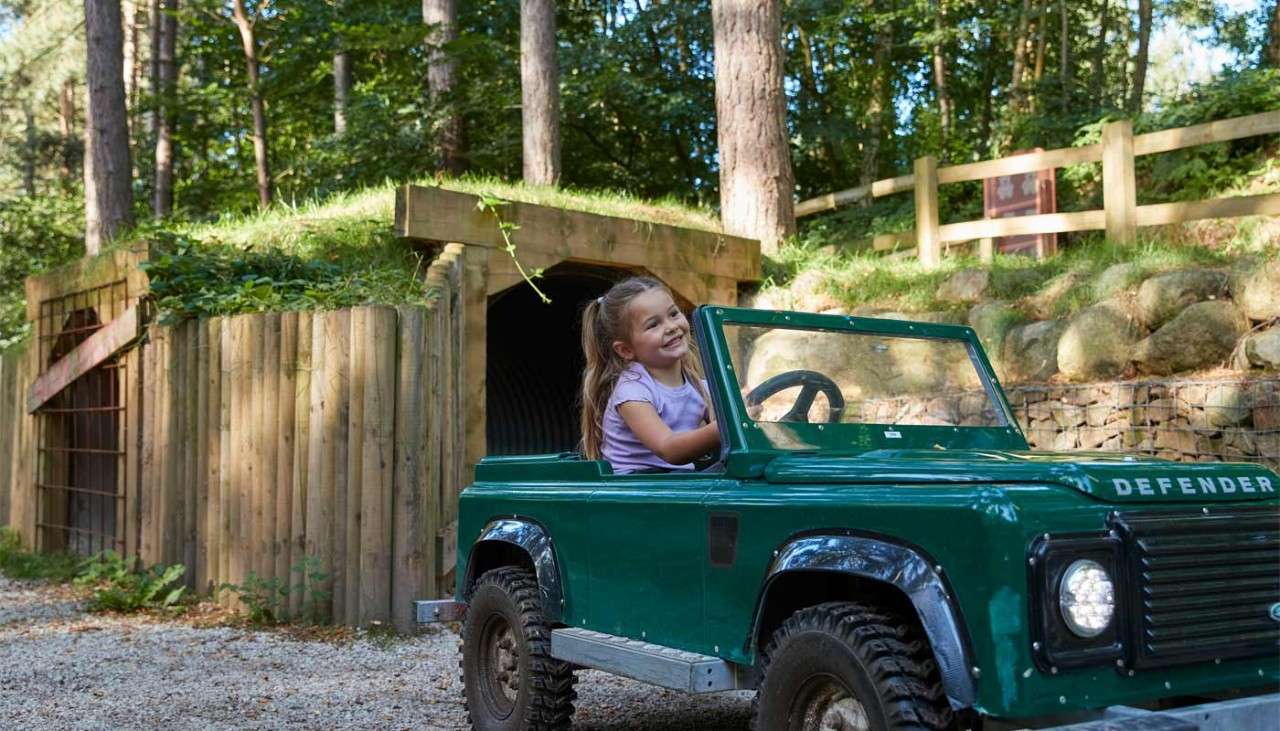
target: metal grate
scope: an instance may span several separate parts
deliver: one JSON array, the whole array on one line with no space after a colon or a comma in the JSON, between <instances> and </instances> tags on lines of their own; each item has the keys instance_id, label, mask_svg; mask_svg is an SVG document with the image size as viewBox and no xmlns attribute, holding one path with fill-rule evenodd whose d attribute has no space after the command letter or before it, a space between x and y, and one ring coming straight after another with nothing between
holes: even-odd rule
<instances>
[{"instance_id":1,"label":"metal grate","mask_svg":"<svg viewBox=\"0 0 1280 731\"><path fill-rule=\"evenodd\" d=\"M114 356L82 376L38 409L37 524L40 551L67 551L87 555L110 549L120 551L124 543L125 458L127 393L123 359ZM41 302L37 333L42 368L50 367L95 332L120 315L130 303L124 280Z\"/></svg>"},{"instance_id":2,"label":"metal grate","mask_svg":"<svg viewBox=\"0 0 1280 731\"><path fill-rule=\"evenodd\" d=\"M1129 513L1117 515L1117 526L1127 542L1132 591L1127 604L1131 609L1130 626L1135 635L1132 645L1134 666L1138 668L1277 654L1280 643L1280 626L1270 617L1270 608L1280 597L1280 510L1268 509L1226 511L1222 514L1184 513Z\"/></svg>"}]
</instances>

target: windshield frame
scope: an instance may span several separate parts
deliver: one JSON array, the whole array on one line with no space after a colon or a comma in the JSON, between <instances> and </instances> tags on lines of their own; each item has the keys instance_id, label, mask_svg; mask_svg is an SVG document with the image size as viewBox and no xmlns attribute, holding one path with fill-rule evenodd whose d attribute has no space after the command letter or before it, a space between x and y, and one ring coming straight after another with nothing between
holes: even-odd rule
<instances>
[{"instance_id":1,"label":"windshield frame","mask_svg":"<svg viewBox=\"0 0 1280 731\"><path fill-rule=\"evenodd\" d=\"M805 452L853 455L882 450L943 449L978 449L1027 450L1027 444L974 330L966 326L852 316L751 309L708 305L696 309L693 319L708 384L720 424L722 451L727 463L760 464L782 454ZM725 334L724 325L827 331L963 342L984 389L1003 420L1003 426L884 425L859 423L827 424L783 422L756 422L747 413Z\"/></svg>"}]
</instances>

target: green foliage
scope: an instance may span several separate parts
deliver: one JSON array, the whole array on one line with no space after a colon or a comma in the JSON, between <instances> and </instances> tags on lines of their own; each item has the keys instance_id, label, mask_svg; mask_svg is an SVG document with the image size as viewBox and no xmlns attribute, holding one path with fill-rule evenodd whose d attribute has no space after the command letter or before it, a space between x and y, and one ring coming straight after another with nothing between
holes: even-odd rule
<instances>
[{"instance_id":1,"label":"green foliage","mask_svg":"<svg viewBox=\"0 0 1280 731\"><path fill-rule=\"evenodd\" d=\"M81 567L83 561L82 557L64 553L47 554L28 552L22 548L19 533L10 527L0 527L0 573L15 579L44 579L60 582L69 581L76 576Z\"/></svg>"},{"instance_id":2,"label":"green foliage","mask_svg":"<svg viewBox=\"0 0 1280 731\"><path fill-rule=\"evenodd\" d=\"M185 595L186 589L182 582L186 570L183 565L155 566L139 571L134 570L133 561L125 559L113 551L106 551L86 560L74 581L76 585L92 589L92 593L87 606L90 611L128 613L144 610L177 610Z\"/></svg>"},{"instance_id":3,"label":"green foliage","mask_svg":"<svg viewBox=\"0 0 1280 731\"><path fill-rule=\"evenodd\" d=\"M501 218L500 206L505 206L507 202L490 195L482 195L477 202L477 209L490 213L494 218L504 242L504 251L509 255L521 276L537 295L544 304L550 304L551 300L538 286L534 280L542 277L543 271L540 267L527 272L517 257L516 247L511 238L511 233L520 229L519 225Z\"/></svg>"},{"instance_id":4,"label":"green foliage","mask_svg":"<svg viewBox=\"0 0 1280 731\"><path fill-rule=\"evenodd\" d=\"M328 579L328 574L322 571L319 559L314 556L306 556L291 568L292 584L284 577L261 578L253 571L249 571L242 584L224 583L218 587L219 591L230 592L236 595L248 610L248 620L254 624L272 625L287 621L290 617L289 609L290 597L294 595L301 597L299 613L295 619L308 623L317 624L327 621L330 592L321 588Z\"/></svg>"},{"instance_id":5,"label":"green foliage","mask_svg":"<svg viewBox=\"0 0 1280 731\"><path fill-rule=\"evenodd\" d=\"M261 250L217 242L202 242L183 236L157 236L149 261L144 264L163 322L173 322L188 318L270 311L344 308L369 304L423 303L428 295L414 275L422 263L393 240L389 230L345 231L349 238L334 242L323 258L310 258L277 250Z\"/></svg>"},{"instance_id":6,"label":"green foliage","mask_svg":"<svg viewBox=\"0 0 1280 731\"><path fill-rule=\"evenodd\" d=\"M1019 255L998 255L993 263L989 298L1015 301L1047 296L1052 287L1054 294L1050 313L1060 317L1097 302L1098 294L1092 285L1097 276L1114 264L1133 263L1139 276L1180 268L1198 266L1223 267L1244 256L1280 257L1280 242L1260 240L1247 220L1239 225L1237 236L1211 249L1194 237L1181 241L1168 237L1147 237L1132 245L1115 245L1096 235L1084 237L1059 255L1041 260ZM818 271L825 288L851 310L858 307L882 307L910 313L952 310L958 305L937 299L938 288L957 270L982 266L974 256L946 256L937 270L924 269L916 259L893 259L863 251L850 251L801 239L782 248L773 262L767 262L765 292L774 287L784 287L801 272Z\"/></svg>"},{"instance_id":7,"label":"green foliage","mask_svg":"<svg viewBox=\"0 0 1280 731\"><path fill-rule=\"evenodd\" d=\"M24 282L25 278L71 261L83 253L82 227L83 223L82 202L76 197L41 196L32 198L23 197L0 201L0 349L4 349L26 337L29 332L29 324L26 320Z\"/></svg>"},{"instance_id":8,"label":"green foliage","mask_svg":"<svg viewBox=\"0 0 1280 731\"><path fill-rule=\"evenodd\" d=\"M177 610L186 596L182 580L186 569L181 565L151 567L142 571L135 571L132 562L109 550L88 558L66 553L33 553L22 549L19 534L9 527L0 527L0 573L14 579L43 579L60 583L71 582L78 586L90 589L91 593L87 606L90 611L127 613L145 610Z\"/></svg>"}]
</instances>

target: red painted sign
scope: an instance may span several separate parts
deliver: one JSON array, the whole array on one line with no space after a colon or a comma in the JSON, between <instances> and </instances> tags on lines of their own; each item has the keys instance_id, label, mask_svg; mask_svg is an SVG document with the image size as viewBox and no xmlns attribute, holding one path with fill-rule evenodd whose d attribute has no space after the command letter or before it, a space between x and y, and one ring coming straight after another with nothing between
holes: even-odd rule
<instances>
[{"instance_id":1,"label":"red painted sign","mask_svg":"<svg viewBox=\"0 0 1280 731\"><path fill-rule=\"evenodd\" d=\"M984 213L986 218L994 219L1056 212L1056 193L1055 170L1051 169L984 179ZM994 239L997 250L1003 253L1018 253L1042 257L1056 252L1057 233L1001 237ZM1014 155L1043 151L1040 148L1015 152Z\"/></svg>"}]
</instances>

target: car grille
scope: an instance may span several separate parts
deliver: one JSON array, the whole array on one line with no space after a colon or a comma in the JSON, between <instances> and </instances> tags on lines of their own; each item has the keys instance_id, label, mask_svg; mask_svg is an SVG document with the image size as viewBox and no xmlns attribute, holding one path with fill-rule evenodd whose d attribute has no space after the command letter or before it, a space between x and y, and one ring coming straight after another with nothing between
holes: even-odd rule
<instances>
[{"instance_id":1,"label":"car grille","mask_svg":"<svg viewBox=\"0 0 1280 731\"><path fill-rule=\"evenodd\" d=\"M1114 524L1124 538L1127 560L1127 616L1132 667L1141 668L1277 654L1280 643L1280 624L1271 617L1271 606L1280 600L1280 509L1266 508L1207 514L1199 512L1117 513Z\"/></svg>"}]
</instances>

